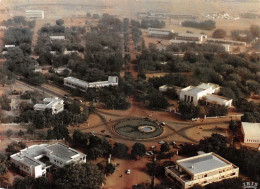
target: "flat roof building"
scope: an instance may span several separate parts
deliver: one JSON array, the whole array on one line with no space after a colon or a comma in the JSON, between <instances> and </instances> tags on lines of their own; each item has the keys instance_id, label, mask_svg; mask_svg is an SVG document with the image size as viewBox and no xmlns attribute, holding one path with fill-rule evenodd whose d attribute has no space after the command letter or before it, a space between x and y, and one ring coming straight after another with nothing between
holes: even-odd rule
<instances>
[{"instance_id":1,"label":"flat roof building","mask_svg":"<svg viewBox=\"0 0 260 189\"><path fill-rule=\"evenodd\" d=\"M69 87L72 88L77 88L83 91L86 91L88 87L89 88L96 88L112 86L118 86L118 77L116 76L109 76L107 81L89 82L87 82L82 80L76 79L78 78L70 77L64 78L64 85Z\"/></svg>"},{"instance_id":2,"label":"flat roof building","mask_svg":"<svg viewBox=\"0 0 260 189\"><path fill-rule=\"evenodd\" d=\"M207 40L207 36L206 34L202 34L188 33L177 33L177 36L174 38L177 40L194 41L203 42Z\"/></svg>"},{"instance_id":3,"label":"flat roof building","mask_svg":"<svg viewBox=\"0 0 260 189\"><path fill-rule=\"evenodd\" d=\"M44 11L38 10L26 10L26 18L39 18L44 19Z\"/></svg>"},{"instance_id":4,"label":"flat roof building","mask_svg":"<svg viewBox=\"0 0 260 189\"><path fill-rule=\"evenodd\" d=\"M56 97L54 98L47 98L43 99L43 104L35 104L34 106L34 110L37 111L45 111L47 109L51 110L52 114L57 114L63 111L64 109L64 101Z\"/></svg>"},{"instance_id":5,"label":"flat roof building","mask_svg":"<svg viewBox=\"0 0 260 189\"><path fill-rule=\"evenodd\" d=\"M165 173L167 177L173 181L179 186L183 189L187 189L197 184L204 186L211 183L220 181L225 179L234 178L238 177L239 172L239 168L215 153L208 153L176 161L176 166L165 167Z\"/></svg>"},{"instance_id":6,"label":"flat roof building","mask_svg":"<svg viewBox=\"0 0 260 189\"><path fill-rule=\"evenodd\" d=\"M206 104L215 104L222 105L227 107L231 107L232 105L232 99L230 99L220 96L212 94L214 93L218 93L220 90L220 86L216 84L208 83L203 83L199 85L195 87L196 86L189 86L185 88L182 89L180 93L180 100L184 100L182 101L193 103L194 105L198 105L199 100L205 100Z\"/></svg>"},{"instance_id":7,"label":"flat roof building","mask_svg":"<svg viewBox=\"0 0 260 189\"><path fill-rule=\"evenodd\" d=\"M214 38L209 38L208 37L207 42L212 43L228 44L232 45L245 46L246 46L246 42L237 41L231 40L222 39Z\"/></svg>"},{"instance_id":8,"label":"flat roof building","mask_svg":"<svg viewBox=\"0 0 260 189\"><path fill-rule=\"evenodd\" d=\"M260 123L256 123L242 122L242 125L241 130L244 136L244 143L260 143Z\"/></svg>"},{"instance_id":9,"label":"flat roof building","mask_svg":"<svg viewBox=\"0 0 260 189\"><path fill-rule=\"evenodd\" d=\"M148 28L148 35L151 37L167 38L169 38L174 31L173 30L165 29L152 28Z\"/></svg>"},{"instance_id":10,"label":"flat roof building","mask_svg":"<svg viewBox=\"0 0 260 189\"><path fill-rule=\"evenodd\" d=\"M14 166L18 167L21 173L25 175L32 176L30 177L36 178L47 175L46 174L46 173L51 166L54 165L60 168L64 167L67 164L73 162L86 162L86 155L61 143L57 143L53 144L47 144L33 145L24 149L17 153L10 156L11 161L14 165Z\"/></svg>"}]
</instances>

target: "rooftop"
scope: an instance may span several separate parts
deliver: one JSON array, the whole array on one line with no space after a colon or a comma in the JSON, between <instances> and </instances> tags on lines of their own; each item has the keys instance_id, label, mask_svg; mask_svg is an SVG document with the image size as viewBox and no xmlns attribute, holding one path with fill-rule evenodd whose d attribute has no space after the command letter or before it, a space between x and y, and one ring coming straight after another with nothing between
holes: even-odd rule
<instances>
[{"instance_id":1,"label":"rooftop","mask_svg":"<svg viewBox=\"0 0 260 189\"><path fill-rule=\"evenodd\" d=\"M65 161L68 161L69 160L74 156L80 153L76 151L69 147L59 143L55 143L55 144L50 145L45 148L50 149L48 150L52 151L52 155L53 155L60 158L61 159Z\"/></svg>"},{"instance_id":2,"label":"rooftop","mask_svg":"<svg viewBox=\"0 0 260 189\"><path fill-rule=\"evenodd\" d=\"M199 38L203 36L207 36L203 34L187 33L178 33L178 36L185 37L199 37Z\"/></svg>"},{"instance_id":3,"label":"rooftop","mask_svg":"<svg viewBox=\"0 0 260 189\"><path fill-rule=\"evenodd\" d=\"M256 123L242 122L242 126L245 133L247 135L258 137L260 136L260 123Z\"/></svg>"},{"instance_id":4,"label":"rooftop","mask_svg":"<svg viewBox=\"0 0 260 189\"><path fill-rule=\"evenodd\" d=\"M192 174L196 174L206 172L215 169L222 168L230 164L231 163L226 162L218 157L216 154L212 153L206 153L208 154L204 154L189 158L177 161L177 165L178 164L186 170L192 173Z\"/></svg>"},{"instance_id":5,"label":"rooftop","mask_svg":"<svg viewBox=\"0 0 260 189\"><path fill-rule=\"evenodd\" d=\"M226 102L232 100L230 99L222 96L211 94L207 94L205 97L208 99L206 100L213 101L217 101L215 102L222 101Z\"/></svg>"},{"instance_id":6,"label":"rooftop","mask_svg":"<svg viewBox=\"0 0 260 189\"><path fill-rule=\"evenodd\" d=\"M88 86L88 82L82 80L72 77L68 77L63 79L70 82L76 83L83 86L86 85L84 86Z\"/></svg>"},{"instance_id":7,"label":"rooftop","mask_svg":"<svg viewBox=\"0 0 260 189\"><path fill-rule=\"evenodd\" d=\"M67 146L59 143L54 143L56 144L46 144L34 145L24 149L17 153L11 156L11 158L15 159L15 160L24 162L25 164L33 166L42 165L46 165L46 162L41 162L41 159L38 158L41 158L43 154L44 155L50 154L53 156L55 156L63 160L64 161L68 161L75 157L77 155L83 156L84 154Z\"/></svg>"}]
</instances>

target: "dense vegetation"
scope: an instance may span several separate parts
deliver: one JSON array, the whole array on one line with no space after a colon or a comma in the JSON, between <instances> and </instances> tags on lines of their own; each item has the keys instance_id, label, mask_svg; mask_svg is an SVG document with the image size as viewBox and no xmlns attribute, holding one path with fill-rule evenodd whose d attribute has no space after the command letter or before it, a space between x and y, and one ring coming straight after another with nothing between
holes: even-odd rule
<instances>
[{"instance_id":1,"label":"dense vegetation","mask_svg":"<svg viewBox=\"0 0 260 189\"><path fill-rule=\"evenodd\" d=\"M161 28L165 27L165 22L163 21L161 21L157 19L142 19L141 22L141 27L145 29L150 28Z\"/></svg>"},{"instance_id":2,"label":"dense vegetation","mask_svg":"<svg viewBox=\"0 0 260 189\"><path fill-rule=\"evenodd\" d=\"M192 21L186 21L182 22L182 26L187 27L196 28L204 30L211 30L216 28L216 22L212 20L207 20L205 21L200 22Z\"/></svg>"}]
</instances>

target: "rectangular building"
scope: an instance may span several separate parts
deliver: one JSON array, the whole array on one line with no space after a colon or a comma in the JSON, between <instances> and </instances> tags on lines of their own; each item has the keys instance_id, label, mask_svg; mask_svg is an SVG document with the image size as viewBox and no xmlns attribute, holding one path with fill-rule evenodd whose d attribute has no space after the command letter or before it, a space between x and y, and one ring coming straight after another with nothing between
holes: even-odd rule
<instances>
[{"instance_id":1,"label":"rectangular building","mask_svg":"<svg viewBox=\"0 0 260 189\"><path fill-rule=\"evenodd\" d=\"M47 109L51 110L52 115L53 114L57 114L63 111L64 109L64 101L59 99L56 97L54 98L47 98L43 99L43 104L35 104L34 106L34 110L37 111L45 111Z\"/></svg>"},{"instance_id":2,"label":"rectangular building","mask_svg":"<svg viewBox=\"0 0 260 189\"><path fill-rule=\"evenodd\" d=\"M244 136L244 143L260 143L260 123L256 123L242 122L242 125L241 130Z\"/></svg>"},{"instance_id":3,"label":"rectangular building","mask_svg":"<svg viewBox=\"0 0 260 189\"><path fill-rule=\"evenodd\" d=\"M207 42L212 43L228 44L230 45L245 46L246 46L246 42L237 41L231 40L222 39L214 38L209 38L208 37Z\"/></svg>"},{"instance_id":4,"label":"rectangular building","mask_svg":"<svg viewBox=\"0 0 260 189\"><path fill-rule=\"evenodd\" d=\"M177 184L182 189L187 189L197 184L204 186L211 183L221 181L225 179L236 178L239 174L239 168L215 153L208 153L176 161L176 166L165 167L165 172L166 176Z\"/></svg>"},{"instance_id":5,"label":"rectangular building","mask_svg":"<svg viewBox=\"0 0 260 189\"><path fill-rule=\"evenodd\" d=\"M148 35L151 37L167 38L171 37L171 35L172 35L174 31L172 30L163 29L153 28L148 28Z\"/></svg>"},{"instance_id":6,"label":"rectangular building","mask_svg":"<svg viewBox=\"0 0 260 189\"><path fill-rule=\"evenodd\" d=\"M177 40L194 41L203 42L207 40L207 35L203 34L187 33L177 33L177 36L174 38Z\"/></svg>"},{"instance_id":7,"label":"rectangular building","mask_svg":"<svg viewBox=\"0 0 260 189\"><path fill-rule=\"evenodd\" d=\"M44 11L38 10L26 10L26 18L39 18L44 19Z\"/></svg>"},{"instance_id":8,"label":"rectangular building","mask_svg":"<svg viewBox=\"0 0 260 189\"><path fill-rule=\"evenodd\" d=\"M212 94L214 93L218 93L220 90L220 86L216 84L208 83L203 83L199 85L195 87L196 86L189 86L185 88L181 89L180 96L180 100L182 100L186 102L193 103L194 105L198 105L199 100L203 100L207 103L205 104L211 105L215 104L222 105L227 107L231 107L232 105L232 99L230 99L220 96Z\"/></svg>"},{"instance_id":9,"label":"rectangular building","mask_svg":"<svg viewBox=\"0 0 260 189\"><path fill-rule=\"evenodd\" d=\"M50 167L54 165L57 167L61 168L63 167L67 164L73 162L86 162L86 155L78 151L60 143L56 143L54 144L47 144L33 145L24 149L17 153L10 156L11 162L15 167L19 168L20 172L25 175L32 176L30 177L37 178L43 176L45 176Z\"/></svg>"},{"instance_id":10,"label":"rectangular building","mask_svg":"<svg viewBox=\"0 0 260 189\"><path fill-rule=\"evenodd\" d=\"M83 91L86 91L88 87L89 88L96 88L112 86L118 86L118 77L116 76L109 76L107 81L89 82L87 82L82 80L76 79L78 78L70 77L64 78L64 85L69 87L72 88L77 88Z\"/></svg>"}]
</instances>

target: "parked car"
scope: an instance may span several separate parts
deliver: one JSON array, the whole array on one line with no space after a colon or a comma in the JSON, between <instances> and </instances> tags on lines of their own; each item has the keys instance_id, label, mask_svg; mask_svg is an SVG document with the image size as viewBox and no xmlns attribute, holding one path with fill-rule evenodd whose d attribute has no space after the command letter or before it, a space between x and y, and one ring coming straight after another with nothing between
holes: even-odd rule
<instances>
[{"instance_id":1,"label":"parked car","mask_svg":"<svg viewBox=\"0 0 260 189\"><path fill-rule=\"evenodd\" d=\"M126 172L126 174L130 174L131 172L131 170L129 168Z\"/></svg>"},{"instance_id":2,"label":"parked car","mask_svg":"<svg viewBox=\"0 0 260 189\"><path fill-rule=\"evenodd\" d=\"M164 144L165 142L164 141L160 141L160 142L157 143L159 144Z\"/></svg>"},{"instance_id":3,"label":"parked car","mask_svg":"<svg viewBox=\"0 0 260 189\"><path fill-rule=\"evenodd\" d=\"M145 155L148 156L151 154L147 152L146 153L145 151Z\"/></svg>"},{"instance_id":4,"label":"parked car","mask_svg":"<svg viewBox=\"0 0 260 189\"><path fill-rule=\"evenodd\" d=\"M151 146L150 149L155 149L157 147L155 146Z\"/></svg>"}]
</instances>

